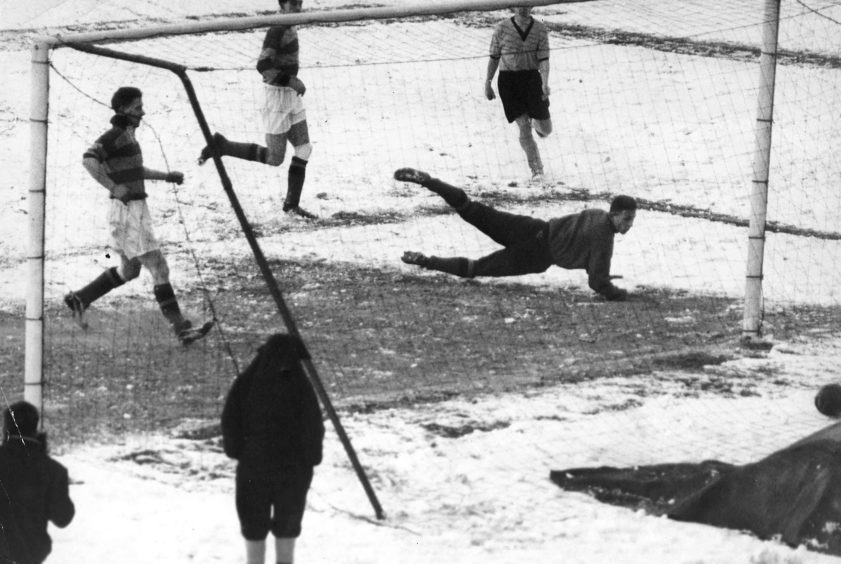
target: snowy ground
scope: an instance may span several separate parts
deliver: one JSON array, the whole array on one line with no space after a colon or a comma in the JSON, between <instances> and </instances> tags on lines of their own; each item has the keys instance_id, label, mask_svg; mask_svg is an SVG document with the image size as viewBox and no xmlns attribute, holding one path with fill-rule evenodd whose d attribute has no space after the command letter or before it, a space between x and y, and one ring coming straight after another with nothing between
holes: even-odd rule
<instances>
[{"instance_id":1,"label":"snowy ground","mask_svg":"<svg viewBox=\"0 0 841 564\"><path fill-rule=\"evenodd\" d=\"M516 394L420 405L342 416L389 518L377 523L334 435L329 433L324 464L317 471L298 551L299 562L385 563L460 562L819 563L839 560L725 530L665 520L601 504L586 496L562 492L548 480L549 470L588 465L627 465L711 458L737 463L752 461L829 424L811 405L816 386L836 379L841 343L831 335L780 344L765 358L739 360L708 370L707 377L723 373L735 382L733 395L688 394L680 382L705 376L664 373ZM632 47L591 46L584 56L566 56L563 71L553 73L559 131L542 146L549 174L546 192L582 186L592 191L620 191L746 217L756 65L721 59L641 52ZM243 560L233 505L232 468L213 441L127 436L122 444L92 445L61 452L60 460L70 468L78 516L67 530L54 530L55 552L48 562L229 562ZM353 76L332 89L314 87L308 99L317 155L332 155L313 168L307 189L326 195L312 204L324 217L344 209L411 211L433 203L426 194L408 195L387 176L396 165L427 165L447 179L506 191L522 161L513 131L491 151L472 140L498 138L499 108L485 104L459 107L465 127L451 140L421 140L405 151L375 137L358 151L330 142L358 124L320 123L316 117L364 107L366 92L346 88ZM832 160L840 132L806 111L806 100L825 100L827 115L836 115L839 71L803 67L780 72L780 148L775 159L787 190L776 198L775 219L817 229L833 229L839 204L837 166ZM642 211L634 229L617 243L615 270L624 274L626 286L647 285L738 295L743 285L745 239L742 228ZM268 254L373 264L392 263L407 246L444 255L457 248L474 255L490 247L448 216L433 216L392 225L285 232L262 239ZM544 9L554 21L755 45L759 37L758 2L683 2L677 11L648 0L633 3L595 2ZM88 256L102 236L101 200L84 197L92 188L76 165L81 152L105 120L90 106L57 105L59 115L70 123L64 201L75 204L63 219L74 240L60 251L62 277L48 277L48 300L82 281L102 261ZM770 237L766 295L784 302L837 304L838 248L831 242L780 235ZM2 29L52 28L64 24L149 21L162 13L157 2L31 0L24 6L2 6ZM0 198L0 289L9 308L19 309L23 294L26 167L10 165ZM9 87L0 94L0 155L6 164L27 162L28 54L6 49L0 60ZM189 167L184 196L199 254L246 252L213 229L227 212L210 170ZM839 8L820 4L821 15L787 1L783 11L810 32L780 34L786 48L837 53ZM403 129L421 134L424 120L447 122L437 98L412 91L415 111L396 115ZM229 0L215 3L181 2L167 8L173 19L200 14L256 13L253 2ZM174 151L176 169L188 167L195 147L176 145L166 118L147 105L148 116ZM473 77L451 85L458 100L475 97L485 63L467 59L456 75ZM211 103L211 118L227 125L244 121L238 112L255 102L223 99ZM56 62L86 88L102 81L69 55ZM341 163L357 160L371 174L364 193L357 183L342 183ZM586 204L570 202L551 207L522 204L511 209L547 217L578 210ZM527 281L542 285L581 284L581 275L557 270ZM266 195L251 193L245 203L259 223L270 221ZM373 66L371 82L399 86L399 72L383 78ZM158 193L157 208L172 214L174 195ZM163 238L179 241L179 226L161 221ZM465 34L465 41L485 47L487 29ZM188 259L177 252L172 257L173 271L187 272ZM457 438L441 436L440 428L476 430ZM336 0L312 1L307 8L335 8ZM428 25L445 36L447 22ZM602 74L610 68L610 89ZM146 147L155 141L145 130Z\"/></svg>"}]
</instances>

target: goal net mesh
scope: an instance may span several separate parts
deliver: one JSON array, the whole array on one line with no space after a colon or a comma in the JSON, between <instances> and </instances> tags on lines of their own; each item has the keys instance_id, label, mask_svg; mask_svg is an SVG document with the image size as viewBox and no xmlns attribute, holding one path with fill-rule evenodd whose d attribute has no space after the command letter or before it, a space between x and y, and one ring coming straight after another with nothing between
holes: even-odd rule
<instances>
[{"instance_id":1,"label":"goal net mesh","mask_svg":"<svg viewBox=\"0 0 841 564\"><path fill-rule=\"evenodd\" d=\"M689 3L616 15L605 2L537 8L534 15L550 27L553 134L539 141L546 178L532 183L515 126L505 122L499 100L487 101L483 88L492 25L509 14L504 11L299 26L302 77L312 149L301 205L321 218L313 222L291 219L281 212L291 147L280 168L223 158L235 189L331 395L340 406L363 408L511 390L541 391L541 407L499 407L495 416L509 427L519 418L537 417L565 428L575 440L561 446L534 435L517 444L547 465L656 462L679 457L716 457L716 444L746 442L745 459L767 452L815 426L808 374L775 378L779 359L760 357L753 366L730 365L741 322L762 16L738 2ZM284 329L211 163L195 163L205 143L178 77L164 70L59 48L51 56L47 231L46 397L53 423L69 437L82 429L95 433L161 429L183 420L215 420L231 379L268 335ZM766 331L785 341L822 331L838 322L839 134L841 36L831 2L787 3L781 22L764 285ZM593 207L606 209L615 194L633 195L641 205L632 231L616 240L612 271L636 299L609 304L589 290L584 272L552 268L544 274L497 280L460 280L401 264L403 251L476 258L497 248L423 188L393 180L395 168L418 167L501 209L547 219ZM148 272L92 306L88 332L74 327L60 297L117 263L108 248L107 194L81 167L82 152L108 127L110 94L124 84L143 89L146 118L137 132L148 168L185 172L183 186L148 182L149 203L182 309L194 322L217 315L218 326L206 340L186 348L178 345L155 303ZM265 28L111 43L112 49L185 64L210 128L233 140L263 143L262 84L255 67ZM563 390L588 388L601 397L602 416L595 425L563 402ZM768 414L768 396L803 391L803 412ZM433 434L496 427L460 420L454 415L428 428ZM686 413L684 399L711 391L740 402L737 410L701 399ZM732 436L711 436L704 423L733 417ZM657 444L633 436L649 429L676 429ZM761 425L745 412L772 418ZM512 445L509 464L522 463Z\"/></svg>"}]
</instances>

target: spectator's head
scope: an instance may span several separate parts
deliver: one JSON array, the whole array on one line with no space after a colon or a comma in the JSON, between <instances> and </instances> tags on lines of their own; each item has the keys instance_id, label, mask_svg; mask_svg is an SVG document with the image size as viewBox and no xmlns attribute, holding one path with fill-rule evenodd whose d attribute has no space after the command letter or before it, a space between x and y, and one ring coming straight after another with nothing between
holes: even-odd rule
<instances>
[{"instance_id":1,"label":"spectator's head","mask_svg":"<svg viewBox=\"0 0 841 564\"><path fill-rule=\"evenodd\" d=\"M625 195L618 195L612 200L609 213L612 224L616 232L623 234L627 233L634 223L636 213L637 205L636 201L633 197Z\"/></svg>"},{"instance_id":2,"label":"spectator's head","mask_svg":"<svg viewBox=\"0 0 841 564\"><path fill-rule=\"evenodd\" d=\"M142 93L139 88L128 86L124 86L116 90L111 99L111 107L118 116L125 116L129 124L135 127L139 124L145 113L143 109Z\"/></svg>"},{"instance_id":3,"label":"spectator's head","mask_svg":"<svg viewBox=\"0 0 841 564\"><path fill-rule=\"evenodd\" d=\"M4 443L11 436L18 436L35 437L37 433L37 429L39 421L39 416L37 408L29 402L24 401L20 401L10 405L4 412Z\"/></svg>"},{"instance_id":4,"label":"spectator's head","mask_svg":"<svg viewBox=\"0 0 841 564\"><path fill-rule=\"evenodd\" d=\"M287 334L278 333L271 336L267 340L259 349L259 354L265 357L269 361L271 365L282 370L286 369L290 369L298 365L301 359L310 359L309 354L299 337Z\"/></svg>"}]
</instances>

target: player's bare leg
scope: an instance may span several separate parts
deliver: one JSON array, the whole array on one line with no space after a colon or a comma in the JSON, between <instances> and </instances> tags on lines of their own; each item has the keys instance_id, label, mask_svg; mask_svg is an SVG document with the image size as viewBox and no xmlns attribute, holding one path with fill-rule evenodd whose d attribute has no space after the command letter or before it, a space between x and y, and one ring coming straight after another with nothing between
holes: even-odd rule
<instances>
[{"instance_id":1,"label":"player's bare leg","mask_svg":"<svg viewBox=\"0 0 841 564\"><path fill-rule=\"evenodd\" d=\"M274 134L267 134L265 135L266 145L266 155L265 164L272 166L279 166L284 161L288 137L288 133Z\"/></svg>"},{"instance_id":2,"label":"player's bare leg","mask_svg":"<svg viewBox=\"0 0 841 564\"><path fill-rule=\"evenodd\" d=\"M525 114L518 117L515 121L519 130L519 142L525 153L533 177L539 177L543 175L543 165L537 144L532 133L531 119Z\"/></svg>"},{"instance_id":3,"label":"player's bare leg","mask_svg":"<svg viewBox=\"0 0 841 564\"><path fill-rule=\"evenodd\" d=\"M277 537L275 540L275 546L276 560L277 564L292 564L294 561L294 552L296 539L292 537Z\"/></svg>"},{"instance_id":4,"label":"player's bare leg","mask_svg":"<svg viewBox=\"0 0 841 564\"><path fill-rule=\"evenodd\" d=\"M245 540L246 548L246 564L264 564L266 551L266 542L263 540L258 541L252 540Z\"/></svg>"},{"instance_id":5,"label":"player's bare leg","mask_svg":"<svg viewBox=\"0 0 841 564\"><path fill-rule=\"evenodd\" d=\"M553 129L551 118L543 120L532 119L532 125L534 129L538 136L544 138L548 136L552 133Z\"/></svg>"}]
</instances>

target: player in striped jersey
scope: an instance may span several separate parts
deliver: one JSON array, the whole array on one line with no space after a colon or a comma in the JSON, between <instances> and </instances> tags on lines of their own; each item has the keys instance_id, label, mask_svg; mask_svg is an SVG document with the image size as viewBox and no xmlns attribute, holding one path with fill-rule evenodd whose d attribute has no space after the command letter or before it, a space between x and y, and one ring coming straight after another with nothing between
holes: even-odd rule
<instances>
[{"instance_id":1,"label":"player in striped jersey","mask_svg":"<svg viewBox=\"0 0 841 564\"><path fill-rule=\"evenodd\" d=\"M493 78L499 68L498 89L508 123L515 122L519 129L519 139L534 178L539 179L543 176L543 166L538 147L532 133L532 126L540 137L545 137L552 132L552 124L549 109L549 49L547 26L531 17L531 7L513 7L514 16L497 24L492 37L485 86L486 97L491 101L496 97L492 85Z\"/></svg>"},{"instance_id":2,"label":"player in striped jersey","mask_svg":"<svg viewBox=\"0 0 841 564\"><path fill-rule=\"evenodd\" d=\"M146 201L145 180L161 180L181 185L185 176L179 171L163 172L144 167L141 148L135 137L135 131L145 114L143 107L142 92L134 87L121 87L112 95L111 105L115 113L111 120L112 128L99 137L83 155L83 165L93 178L110 192L111 203L108 215L113 250L120 256L121 266L108 269L80 290L68 293L63 299L79 325L87 329L84 314L90 304L112 290L138 277L144 265L151 273L154 284L153 292L163 314L171 324L176 335L183 344L188 344L206 335L213 323L209 321L199 328L194 328L189 320L184 318L169 280L169 267L152 229L151 216Z\"/></svg>"},{"instance_id":3,"label":"player in striped jersey","mask_svg":"<svg viewBox=\"0 0 841 564\"><path fill-rule=\"evenodd\" d=\"M220 155L258 162L272 166L279 166L284 161L287 142L293 146L294 154L290 163L286 196L282 211L309 219L317 217L299 206L307 166L312 150L302 98L306 90L304 83L297 76L299 68L299 43L295 26L274 26L267 31L257 63L257 70L261 73L265 87L264 105L261 111L265 127L266 146L229 140L219 133L214 133L214 142ZM280 12L296 13L301 11L303 0L279 0ZM202 164L212 157L212 149L207 146L202 149L198 162Z\"/></svg>"}]
</instances>

